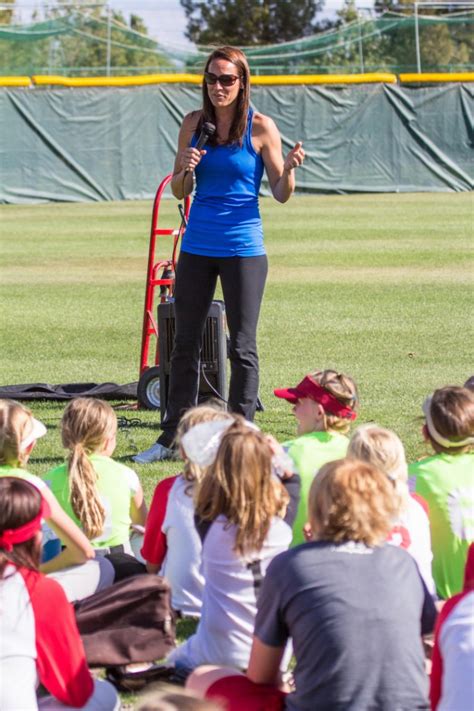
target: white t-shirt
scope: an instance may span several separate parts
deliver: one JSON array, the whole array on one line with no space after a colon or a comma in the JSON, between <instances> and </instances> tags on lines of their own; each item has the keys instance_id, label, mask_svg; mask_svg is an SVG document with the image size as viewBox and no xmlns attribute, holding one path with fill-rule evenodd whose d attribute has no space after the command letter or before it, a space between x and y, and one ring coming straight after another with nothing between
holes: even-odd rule
<instances>
[{"instance_id":1,"label":"white t-shirt","mask_svg":"<svg viewBox=\"0 0 474 711\"><path fill-rule=\"evenodd\" d=\"M177 477L170 491L164 519L162 529L167 538L168 552L160 574L166 577L171 584L173 608L187 615L200 615L201 611L204 579L201 569L201 553L202 547L200 538L194 523L194 507L192 493L185 493L192 485L182 477Z\"/></svg>"},{"instance_id":2,"label":"white t-shirt","mask_svg":"<svg viewBox=\"0 0 474 711\"><path fill-rule=\"evenodd\" d=\"M57 708L83 708L94 692L94 682L88 669L83 646L76 624L73 610L59 584L35 571L8 565L0 581L0 709L7 711L33 711L37 709L36 687L40 682L57 701Z\"/></svg>"},{"instance_id":3,"label":"white t-shirt","mask_svg":"<svg viewBox=\"0 0 474 711\"><path fill-rule=\"evenodd\" d=\"M474 590L466 595L460 600L449 614L443 623L440 631L439 640L440 651L443 662L442 691L437 711L467 711L474 708Z\"/></svg>"},{"instance_id":4,"label":"white t-shirt","mask_svg":"<svg viewBox=\"0 0 474 711\"><path fill-rule=\"evenodd\" d=\"M36 667L35 621L34 614L27 589L21 576L12 565L7 567L0 585L0 709L17 710L36 709L37 705L35 689L38 683Z\"/></svg>"},{"instance_id":5,"label":"white t-shirt","mask_svg":"<svg viewBox=\"0 0 474 711\"><path fill-rule=\"evenodd\" d=\"M435 586L431 569L433 557L431 547L431 540L429 519L422 505L414 498L410 495L407 507L403 512L397 524L392 530L387 543L403 548L412 555L418 566L419 571L427 588L431 595L435 596Z\"/></svg>"},{"instance_id":6,"label":"white t-shirt","mask_svg":"<svg viewBox=\"0 0 474 711\"><path fill-rule=\"evenodd\" d=\"M168 656L169 662L192 669L203 664L217 664L242 669L247 669L251 650L258 594L269 563L278 554L286 550L291 543L292 530L282 519L275 517L261 550L243 558L234 551L236 527L228 524L225 517L220 516L212 524L205 538L202 553L202 569L205 581L201 619L195 634Z\"/></svg>"}]
</instances>

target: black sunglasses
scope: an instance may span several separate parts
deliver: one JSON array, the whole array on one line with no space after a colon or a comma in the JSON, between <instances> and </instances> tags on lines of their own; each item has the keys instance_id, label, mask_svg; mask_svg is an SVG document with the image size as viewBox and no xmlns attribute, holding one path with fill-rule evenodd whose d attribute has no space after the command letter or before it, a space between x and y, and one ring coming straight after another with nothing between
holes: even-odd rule
<instances>
[{"instance_id":1,"label":"black sunglasses","mask_svg":"<svg viewBox=\"0 0 474 711\"><path fill-rule=\"evenodd\" d=\"M218 82L225 87L233 86L240 77L237 75L227 74L223 74L218 76L213 73L205 72L204 75L204 80L207 85L214 85Z\"/></svg>"}]
</instances>

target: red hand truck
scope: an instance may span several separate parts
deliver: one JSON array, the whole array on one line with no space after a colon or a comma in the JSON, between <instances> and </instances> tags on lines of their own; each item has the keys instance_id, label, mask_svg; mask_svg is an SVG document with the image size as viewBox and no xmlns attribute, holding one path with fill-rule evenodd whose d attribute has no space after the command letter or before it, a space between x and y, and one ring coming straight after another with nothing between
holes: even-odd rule
<instances>
[{"instance_id":1,"label":"red hand truck","mask_svg":"<svg viewBox=\"0 0 474 711\"><path fill-rule=\"evenodd\" d=\"M163 179L156 193L153 206L149 247L143 322L141 348L139 380L137 393L139 405L148 409L160 409L159 357L158 326L154 311L155 295L155 289L159 288L160 293L159 298L161 303L167 302L173 296L177 250L179 242L185 230L191 202L189 196L184 199L184 209L180 204L181 222L178 229L159 229L158 225L160 202L166 187L171 182L172 174ZM155 261L156 237L166 235L173 236L172 254L170 259ZM150 341L153 335L156 341L154 364L150 367L149 360Z\"/></svg>"}]
</instances>

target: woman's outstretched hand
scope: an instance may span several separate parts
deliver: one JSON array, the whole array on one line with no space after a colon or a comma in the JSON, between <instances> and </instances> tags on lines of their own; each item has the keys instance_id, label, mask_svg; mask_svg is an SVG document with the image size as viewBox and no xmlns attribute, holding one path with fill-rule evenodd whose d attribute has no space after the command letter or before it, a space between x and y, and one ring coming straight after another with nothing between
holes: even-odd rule
<instances>
[{"instance_id":1,"label":"woman's outstretched hand","mask_svg":"<svg viewBox=\"0 0 474 711\"><path fill-rule=\"evenodd\" d=\"M302 142L298 141L295 145L293 149L288 153L284 161L284 170L288 172L302 165L305 157L305 152L302 146Z\"/></svg>"}]
</instances>

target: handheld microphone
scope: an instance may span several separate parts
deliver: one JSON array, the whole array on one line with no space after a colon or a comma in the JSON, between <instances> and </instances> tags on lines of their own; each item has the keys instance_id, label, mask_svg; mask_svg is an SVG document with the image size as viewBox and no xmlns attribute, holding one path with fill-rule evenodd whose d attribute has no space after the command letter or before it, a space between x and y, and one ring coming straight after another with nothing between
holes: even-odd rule
<instances>
[{"instance_id":1,"label":"handheld microphone","mask_svg":"<svg viewBox=\"0 0 474 711\"><path fill-rule=\"evenodd\" d=\"M202 126L201 131L196 144L194 148L198 150L202 150L204 146L207 142L210 137L213 136L216 131L216 126L210 122L205 122ZM186 169L184 173L185 177L190 171L190 169Z\"/></svg>"},{"instance_id":2,"label":"handheld microphone","mask_svg":"<svg viewBox=\"0 0 474 711\"><path fill-rule=\"evenodd\" d=\"M202 150L204 146L207 142L209 138L213 136L216 131L216 126L210 122L203 123L199 137L195 147L198 150Z\"/></svg>"}]
</instances>

